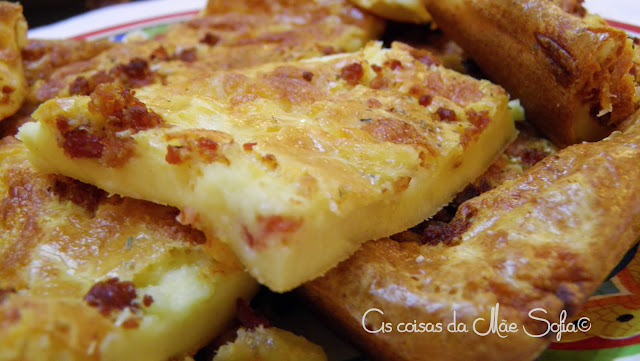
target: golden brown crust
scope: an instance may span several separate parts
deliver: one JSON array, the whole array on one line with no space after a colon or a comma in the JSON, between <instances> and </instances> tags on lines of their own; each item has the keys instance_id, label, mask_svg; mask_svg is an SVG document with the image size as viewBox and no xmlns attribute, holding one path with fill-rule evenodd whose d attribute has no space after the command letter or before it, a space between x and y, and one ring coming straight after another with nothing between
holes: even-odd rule
<instances>
[{"instance_id":1,"label":"golden brown crust","mask_svg":"<svg viewBox=\"0 0 640 361\"><path fill-rule=\"evenodd\" d=\"M616 133L602 142L572 146L540 162L523 176L462 204L452 222L467 222L467 230L454 235L449 244L423 245L413 242L397 242L386 239L369 242L354 256L320 279L305 286L304 291L314 303L336 318L364 348L380 359L399 360L418 360L428 353L433 360L499 359L504 360L530 360L548 344L549 338L532 338L523 333L523 326L532 334L544 333L544 324L529 318L528 311L538 307L544 308L552 322L558 322L561 309L574 314L640 234L640 194L637 181L640 171L635 165L640 159L640 112L634 115L634 123L625 133ZM453 311L457 311L457 322L465 322L470 328L477 317L489 318L490 308L500 303L500 317L518 324L520 331L502 339L494 334L482 338L474 333L388 333L366 334L361 324L364 313L373 306L385 312L382 318L374 314L367 318L370 329L377 329L382 320L396 325L400 322L451 322Z\"/></svg>"},{"instance_id":2,"label":"golden brown crust","mask_svg":"<svg viewBox=\"0 0 640 361\"><path fill-rule=\"evenodd\" d=\"M29 85L33 84L39 79L45 79L51 76L55 70L69 64L84 61L92 58L113 46L113 43L105 39L91 41L71 39L51 40L30 39L22 50L22 53L25 75Z\"/></svg>"},{"instance_id":3,"label":"golden brown crust","mask_svg":"<svg viewBox=\"0 0 640 361\"><path fill-rule=\"evenodd\" d=\"M618 124L637 109L634 78L631 73L632 63L632 42L622 30L618 30L596 21L587 21L567 13L550 1L542 0L517 1L513 0L441 1L426 1L427 7L442 30L465 49L490 79L503 86L510 92L513 98L520 98L527 112L527 117L558 145L566 145L585 140L598 140L605 136Z\"/></svg>"},{"instance_id":4,"label":"golden brown crust","mask_svg":"<svg viewBox=\"0 0 640 361\"><path fill-rule=\"evenodd\" d=\"M199 79L216 70L243 68L269 62L295 60L339 52L357 50L369 40L376 38L383 31L384 24L381 20L342 1L332 0L327 1L267 2L247 0L243 1L211 1L209 12L183 23L173 25L164 33L153 39L112 44L67 41L63 43L31 43L26 54L30 59L27 65L32 82L35 76L45 74L45 78L31 83L30 100L36 104L57 96L89 94L98 84L108 82L132 89L151 84L166 84L182 78ZM38 56L42 47L53 50L52 55Z\"/></svg>"},{"instance_id":5,"label":"golden brown crust","mask_svg":"<svg viewBox=\"0 0 640 361\"><path fill-rule=\"evenodd\" d=\"M8 117L14 114L21 106L26 94L26 83L23 71L22 62L20 52L26 41L26 35L27 25L22 13L22 6L4 1L0 3L0 120Z\"/></svg>"}]
</instances>

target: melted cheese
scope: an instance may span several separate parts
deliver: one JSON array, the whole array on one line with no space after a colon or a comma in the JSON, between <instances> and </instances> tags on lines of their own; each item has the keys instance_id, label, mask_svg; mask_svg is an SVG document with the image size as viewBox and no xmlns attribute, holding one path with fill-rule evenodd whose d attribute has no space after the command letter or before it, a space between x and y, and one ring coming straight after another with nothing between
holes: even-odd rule
<instances>
[{"instance_id":1,"label":"melted cheese","mask_svg":"<svg viewBox=\"0 0 640 361\"><path fill-rule=\"evenodd\" d=\"M33 170L26 159L26 148L13 138L5 138L0 143L0 271L0 360L150 360L160 361L192 354L222 331L233 316L237 298L248 298L256 291L256 283L243 269L227 246L175 221L176 209L127 198L111 197L94 187L60 176L44 175ZM85 298L98 283L116 277L120 285L131 281L137 296L123 307L114 307L106 315L100 312L110 308L93 306ZM102 294L102 301L109 305L109 297Z\"/></svg>"},{"instance_id":2,"label":"melted cheese","mask_svg":"<svg viewBox=\"0 0 640 361\"><path fill-rule=\"evenodd\" d=\"M362 242L402 231L431 216L480 173L514 136L514 125L507 106L507 96L501 88L427 63L430 55L401 44L383 51L378 44L371 44L363 51L289 63L274 63L238 72L222 72L170 86L152 85L138 90L136 97L164 119L164 125L140 131L120 132L110 135L117 142L126 140L133 148L130 157L111 168L104 160L74 155L60 147L70 144L58 127L61 119L78 132L101 132L111 119L96 110L105 100L97 96L56 99L43 104L32 116L39 121L21 127L20 137L31 151L33 164L45 171L65 174L115 193L175 206L183 210L179 219L227 242L254 277L276 291L285 291L318 276L354 252ZM105 143L105 153L113 150Z\"/></svg>"}]
</instances>

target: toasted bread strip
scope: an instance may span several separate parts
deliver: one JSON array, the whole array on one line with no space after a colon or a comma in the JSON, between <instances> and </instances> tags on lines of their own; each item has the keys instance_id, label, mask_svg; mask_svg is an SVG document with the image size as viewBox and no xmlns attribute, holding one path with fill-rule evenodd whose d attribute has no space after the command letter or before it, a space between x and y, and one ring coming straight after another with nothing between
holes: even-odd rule
<instances>
[{"instance_id":1,"label":"toasted bread strip","mask_svg":"<svg viewBox=\"0 0 640 361\"><path fill-rule=\"evenodd\" d=\"M550 1L544 0L480 0L474 1L456 0L450 1L426 0L425 4L440 28L464 48L491 80L505 87L512 97L520 99L527 112L527 118L557 144L562 146L582 141L598 140L606 136L622 121L632 114L638 106L638 98L634 76L630 73L632 68L633 44L624 31L613 28L600 21L586 20L567 13ZM575 6L564 7L571 11Z\"/></svg>"},{"instance_id":2,"label":"toasted bread strip","mask_svg":"<svg viewBox=\"0 0 640 361\"><path fill-rule=\"evenodd\" d=\"M547 313L538 312L533 315L558 323L561 310L567 310L570 318L596 289L622 256L636 241L640 232L640 168L640 111L634 115L633 124L624 133L616 132L603 141L572 146L539 162L524 175L462 204L452 222L437 234L430 234L431 245L383 239L367 243L356 254L323 277L304 286L304 292L315 304L352 334L357 342L379 360L421 360L428 354L430 360L530 360L545 348L553 334L545 338L533 338L523 332L539 336L548 328L544 322L529 317L528 313L535 308L543 308ZM483 337L473 332L473 322L480 317L487 321L495 304L499 304L498 322L504 320L515 323L518 330L501 339L495 332ZM442 332L400 333L396 327L402 322L411 323L415 320L419 323L443 323ZM454 333L446 329L456 311L456 323L464 323L469 332ZM370 334L363 329L378 330L383 322L391 322L391 332ZM481 321L477 331L486 332L489 323ZM369 313L363 322L364 313L373 308L382 310Z\"/></svg>"},{"instance_id":3,"label":"toasted bread strip","mask_svg":"<svg viewBox=\"0 0 640 361\"><path fill-rule=\"evenodd\" d=\"M27 25L22 13L22 6L4 1L0 1L0 120L12 115L19 109L23 102L27 92L27 87L22 65L22 60L20 52L26 41L26 35Z\"/></svg>"},{"instance_id":4,"label":"toasted bread strip","mask_svg":"<svg viewBox=\"0 0 640 361\"><path fill-rule=\"evenodd\" d=\"M61 176L46 175L35 171L27 160L27 151L23 144L11 137L0 140L0 360L32 361L55 360L132 360L165 361L172 357L190 355L219 334L233 317L237 299L251 297L257 286L227 246L214 239L206 239L201 232L180 224L174 219L179 212L173 208L117 196L107 197L106 193L92 186Z\"/></svg>"}]
</instances>

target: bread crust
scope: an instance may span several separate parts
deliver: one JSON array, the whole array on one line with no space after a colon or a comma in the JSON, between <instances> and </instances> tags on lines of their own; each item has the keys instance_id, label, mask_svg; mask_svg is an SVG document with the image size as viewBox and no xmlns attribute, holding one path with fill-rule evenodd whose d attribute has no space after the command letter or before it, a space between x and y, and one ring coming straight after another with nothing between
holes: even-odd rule
<instances>
[{"instance_id":1,"label":"bread crust","mask_svg":"<svg viewBox=\"0 0 640 361\"><path fill-rule=\"evenodd\" d=\"M639 168L635 166L640 159L640 112L634 114L633 124L623 133L617 132L603 141L572 146L540 162L523 175L462 204L452 222L467 222L468 229L444 243L429 245L383 239L367 243L356 254L323 277L304 286L303 292L313 303L347 330L362 347L377 360L421 360L428 354L431 360L531 360L547 346L553 334L543 338L528 337L522 330L523 326L532 334L539 334L544 324L529 317L527 312L538 307L545 308L550 322L558 322L561 310L567 310L569 317L577 312L581 305L596 289L622 256L636 241L640 232ZM470 326L479 316L489 320L490 310L495 304L500 304L500 317L519 325L520 331L502 339L493 333L483 338L473 333L400 333L396 332L369 334L363 329L362 319L365 312L374 307L384 311L384 316L375 313L366 318L373 330L383 322L442 322L447 326L455 309L458 321Z\"/></svg>"}]
</instances>

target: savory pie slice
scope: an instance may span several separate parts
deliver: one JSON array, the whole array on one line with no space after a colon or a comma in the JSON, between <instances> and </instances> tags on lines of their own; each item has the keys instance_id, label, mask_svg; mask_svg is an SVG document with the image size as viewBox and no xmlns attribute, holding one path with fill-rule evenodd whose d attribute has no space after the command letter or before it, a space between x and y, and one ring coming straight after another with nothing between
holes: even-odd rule
<instances>
[{"instance_id":1,"label":"savory pie slice","mask_svg":"<svg viewBox=\"0 0 640 361\"><path fill-rule=\"evenodd\" d=\"M27 63L28 74L48 75L31 83L30 100L36 104L57 96L88 95L100 83L113 83L126 88L136 88L159 83L165 84L186 79L200 78L210 74L212 70L235 69L276 61L296 60L340 52L360 50L367 41L377 38L384 29L384 21L344 1L338 0L267 1L240 0L236 1L213 1L202 15L183 23L171 25L166 32L152 39L142 40L133 37L123 43L109 44L102 42L73 42L69 41L39 44L29 47ZM70 58L74 59L51 71L52 59L45 50L49 46L65 59ZM100 51L94 56L90 56L94 51Z\"/></svg>"},{"instance_id":2,"label":"savory pie slice","mask_svg":"<svg viewBox=\"0 0 640 361\"><path fill-rule=\"evenodd\" d=\"M11 137L0 140L0 360L148 360L163 361L192 354L220 333L233 318L237 299L251 297L257 288L256 282L249 276L226 245L176 221L177 209L117 196L108 197L104 191L69 178L36 172L27 161L27 151L23 144Z\"/></svg>"},{"instance_id":3,"label":"savory pie slice","mask_svg":"<svg viewBox=\"0 0 640 361\"><path fill-rule=\"evenodd\" d=\"M572 318L590 295L594 292L640 235L640 140L640 110L629 120L627 129L599 142L574 145L545 158L522 175L463 203L452 220L428 224L416 243L403 234L398 241L387 238L368 242L352 257L319 279L304 285L303 291L312 303L340 325L367 352L382 360L423 360L426 353L430 360L491 360L533 360L559 332L580 326L585 330L590 324ZM507 159L500 159L484 178L488 188L520 171L513 168L524 167L552 151L548 142L524 139L506 152ZM448 328L451 323L464 325L466 332L456 332L463 327ZM507 331L511 323L515 323L515 331ZM382 331L383 321L391 326ZM565 328L560 331L557 326L561 321ZM568 318L562 319L562 310Z\"/></svg>"},{"instance_id":4,"label":"savory pie slice","mask_svg":"<svg viewBox=\"0 0 640 361\"><path fill-rule=\"evenodd\" d=\"M22 65L21 51L26 41L26 35L27 25L22 13L22 6L1 0L0 5L0 120L12 115L20 108L27 92L27 87Z\"/></svg>"},{"instance_id":5,"label":"savory pie slice","mask_svg":"<svg viewBox=\"0 0 640 361\"><path fill-rule=\"evenodd\" d=\"M275 291L285 291L318 276L355 251L363 241L393 234L419 223L451 200L456 193L484 171L494 157L513 139L515 131L504 91L500 87L436 66L432 55L398 43L388 50L374 42L362 51L288 63L274 63L237 72L223 72L179 86L150 85L135 93L108 85L99 86L90 97L57 98L42 105L32 116L39 121L22 126L19 136L31 151L33 164L42 171L68 175L114 193L181 208L180 222L194 226L229 243L251 274Z\"/></svg>"}]
</instances>

